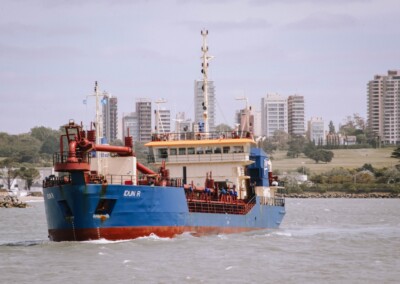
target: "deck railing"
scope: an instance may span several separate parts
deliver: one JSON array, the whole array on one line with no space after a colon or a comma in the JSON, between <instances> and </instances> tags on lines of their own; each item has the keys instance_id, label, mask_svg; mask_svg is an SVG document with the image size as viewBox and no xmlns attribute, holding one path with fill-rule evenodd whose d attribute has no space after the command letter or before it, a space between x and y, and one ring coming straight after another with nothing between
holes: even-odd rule
<instances>
[{"instance_id":1,"label":"deck railing","mask_svg":"<svg viewBox=\"0 0 400 284\"><path fill-rule=\"evenodd\" d=\"M70 161L67 159L73 156L76 157L76 162L74 163L79 163L83 162L86 163L90 163L91 155L90 153L84 152L79 152L79 151L69 154L71 153L67 151L62 153L57 152L53 154L53 165L61 163L62 164L69 163L73 163Z\"/></svg>"},{"instance_id":2,"label":"deck railing","mask_svg":"<svg viewBox=\"0 0 400 284\"><path fill-rule=\"evenodd\" d=\"M43 188L51 187L59 185L67 184L71 183L71 177L68 175L59 177L54 175L49 175L51 176L47 177L43 180L43 185L42 183Z\"/></svg>"},{"instance_id":3,"label":"deck railing","mask_svg":"<svg viewBox=\"0 0 400 284\"><path fill-rule=\"evenodd\" d=\"M203 153L201 154L196 154L174 155L148 155L148 163L159 163L164 160L167 162L172 163L198 162L205 162L228 161L249 161L249 153Z\"/></svg>"},{"instance_id":4,"label":"deck railing","mask_svg":"<svg viewBox=\"0 0 400 284\"><path fill-rule=\"evenodd\" d=\"M227 202L219 201L210 201L198 199L188 199L189 212L203 213L228 214L234 214L245 215L254 207L256 198L255 196L246 202L243 200L236 200Z\"/></svg>"},{"instance_id":5,"label":"deck railing","mask_svg":"<svg viewBox=\"0 0 400 284\"><path fill-rule=\"evenodd\" d=\"M193 140L216 139L229 139L248 138L252 139L253 138L251 133L247 131L222 131L218 132L192 132L170 133L166 133L152 134L152 141L168 141L189 140Z\"/></svg>"}]
</instances>

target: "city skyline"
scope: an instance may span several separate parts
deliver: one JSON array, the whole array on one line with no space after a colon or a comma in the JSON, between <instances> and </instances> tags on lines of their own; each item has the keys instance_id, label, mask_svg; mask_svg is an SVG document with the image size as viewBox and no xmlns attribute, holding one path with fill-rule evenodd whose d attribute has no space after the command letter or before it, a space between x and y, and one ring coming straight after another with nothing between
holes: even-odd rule
<instances>
[{"instance_id":1,"label":"city skyline","mask_svg":"<svg viewBox=\"0 0 400 284\"><path fill-rule=\"evenodd\" d=\"M0 131L13 134L26 133L35 126L45 126L57 129L71 119L88 125L93 119L93 99L88 98L93 94L93 83L98 80L100 90L119 98L119 115L131 112L137 98L147 97L153 101L161 97L170 102L171 116L181 111L193 118L193 80L201 80L201 29L209 29L208 45L213 56L209 79L216 83L216 124L231 124L236 110L243 108L243 102L235 101L236 97L247 97L251 106L258 106L259 98L269 93L278 93L286 96L298 94L307 100L306 117L322 117L327 124L331 120L337 125L354 112L367 117L367 83L375 75L398 69L396 58L400 58L400 32L395 28L400 22L397 12L400 8L400 2L392 0L371 0L327 1L305 0L261 1L257 0L239 1L232 0L198 1L169 0L163 1L52 1L46 0L18 1L4 0L2 4L3 15L0 21L0 99ZM81 104L86 98L89 103Z\"/></svg>"}]
</instances>

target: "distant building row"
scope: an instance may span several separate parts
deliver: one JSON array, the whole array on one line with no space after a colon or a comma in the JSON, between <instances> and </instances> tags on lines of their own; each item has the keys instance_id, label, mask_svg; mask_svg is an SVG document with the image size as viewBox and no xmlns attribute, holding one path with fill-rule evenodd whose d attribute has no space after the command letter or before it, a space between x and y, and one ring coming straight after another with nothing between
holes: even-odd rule
<instances>
[{"instance_id":1,"label":"distant building row","mask_svg":"<svg viewBox=\"0 0 400 284\"><path fill-rule=\"evenodd\" d=\"M281 130L291 135L305 135L316 144L328 144L334 141L345 141L338 144L352 143L352 138L327 137L323 118L311 118L307 123L307 132L305 128L305 107L304 96L294 95L286 97L276 94L267 94L261 101L261 111L253 111L248 121L241 121L245 110L241 110L236 113L235 122L242 131L245 126L257 136L272 137L277 130ZM368 98L367 103L368 113L368 127L377 140L383 144L400 144L400 70L389 70L387 75L375 75L373 80L368 82ZM150 141L152 132L171 132L171 115L170 110L159 108L159 103L152 116L152 102L147 99L137 99L135 112L125 115L122 119L122 131L123 137L129 133L137 141ZM194 121L185 117L185 112L176 113L175 126L175 132L201 131L204 107L202 85L202 81L194 81ZM109 143L117 138L118 126L117 98L104 93L103 104L103 135ZM215 131L216 113L216 99L214 81L208 81L208 113L209 131ZM152 129L152 122L155 118L154 129Z\"/></svg>"},{"instance_id":2,"label":"distant building row","mask_svg":"<svg viewBox=\"0 0 400 284\"><path fill-rule=\"evenodd\" d=\"M170 110L158 107L160 103L164 103L166 101L156 101L157 107L154 111L154 117L152 110L152 103L149 99L141 98L135 102L135 112L124 115L122 119L122 137L129 135L133 136L134 140L144 142L151 140L151 134L154 132L164 133L171 132L171 115ZM195 81L194 86L194 97L195 119L193 123L190 119L185 118L185 113L181 112L176 115L175 132L198 131L203 119L203 110L204 106L203 101L202 81ZM103 100L103 135L109 143L117 139L118 120L117 113L117 97L111 97L105 93ZM208 81L208 121L210 132L215 131L215 90L213 81ZM152 122L154 119L154 129L152 129Z\"/></svg>"},{"instance_id":3,"label":"distant building row","mask_svg":"<svg viewBox=\"0 0 400 284\"><path fill-rule=\"evenodd\" d=\"M304 97L297 95L290 96L286 98L276 94L269 94L260 100L262 107L261 112L256 112L250 116L251 121L247 121L247 126L246 130L253 132L256 136L261 136L272 137L276 130L281 130L293 135L305 135L305 128ZM171 115L170 110L159 107L159 103L165 103L156 100L157 107L152 116L152 102L148 99L142 98L136 100L135 112L124 115L122 119L122 133L123 137L129 135L133 136L134 140L143 142L151 140L151 132L157 132L162 133L171 131ZM202 81L195 81L194 86L194 121L185 117L185 112L176 113L175 126L175 132L201 131L203 111L204 106L203 102ZM117 102L117 98L108 95L105 92L103 100L103 135L109 143L117 138L118 129ZM216 103L214 82L210 81L208 85L208 114L209 128L210 132L215 131L215 107ZM243 109L236 114L235 124L240 125L242 131L245 122L240 120L245 110ZM152 129L152 122L154 118L154 129Z\"/></svg>"}]
</instances>

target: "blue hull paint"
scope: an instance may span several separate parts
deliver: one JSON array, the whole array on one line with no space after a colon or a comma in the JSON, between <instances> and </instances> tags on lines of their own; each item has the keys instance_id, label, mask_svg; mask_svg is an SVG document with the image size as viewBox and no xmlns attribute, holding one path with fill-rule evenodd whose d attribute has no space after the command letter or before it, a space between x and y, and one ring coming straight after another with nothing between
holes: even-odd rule
<instances>
[{"instance_id":1,"label":"blue hull paint","mask_svg":"<svg viewBox=\"0 0 400 284\"><path fill-rule=\"evenodd\" d=\"M254 206L246 215L232 214L198 213L189 212L184 189L175 187L162 187L119 185L110 185L106 186L91 184L85 185L67 184L53 187L44 188L45 208L49 232L60 230L101 229L142 227L175 227L189 228L200 231L204 228L218 228L222 231L236 231L230 229L254 230L252 229L276 228L280 225L285 213L285 206L261 205L258 197ZM112 212L108 215L95 214L100 199L116 200Z\"/></svg>"}]
</instances>

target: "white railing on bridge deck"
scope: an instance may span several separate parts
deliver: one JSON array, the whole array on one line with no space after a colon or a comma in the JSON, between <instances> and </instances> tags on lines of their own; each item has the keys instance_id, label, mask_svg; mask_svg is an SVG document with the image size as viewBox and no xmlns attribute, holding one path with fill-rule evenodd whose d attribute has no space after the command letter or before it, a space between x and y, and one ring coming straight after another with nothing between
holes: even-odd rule
<instances>
[{"instance_id":1,"label":"white railing on bridge deck","mask_svg":"<svg viewBox=\"0 0 400 284\"><path fill-rule=\"evenodd\" d=\"M214 162L245 161L249 161L249 153L217 153L219 154L212 153L209 154L202 154L180 155L176 155L160 156L162 155L154 156L149 156L149 162L159 163L164 160L169 163L202 162Z\"/></svg>"}]
</instances>

